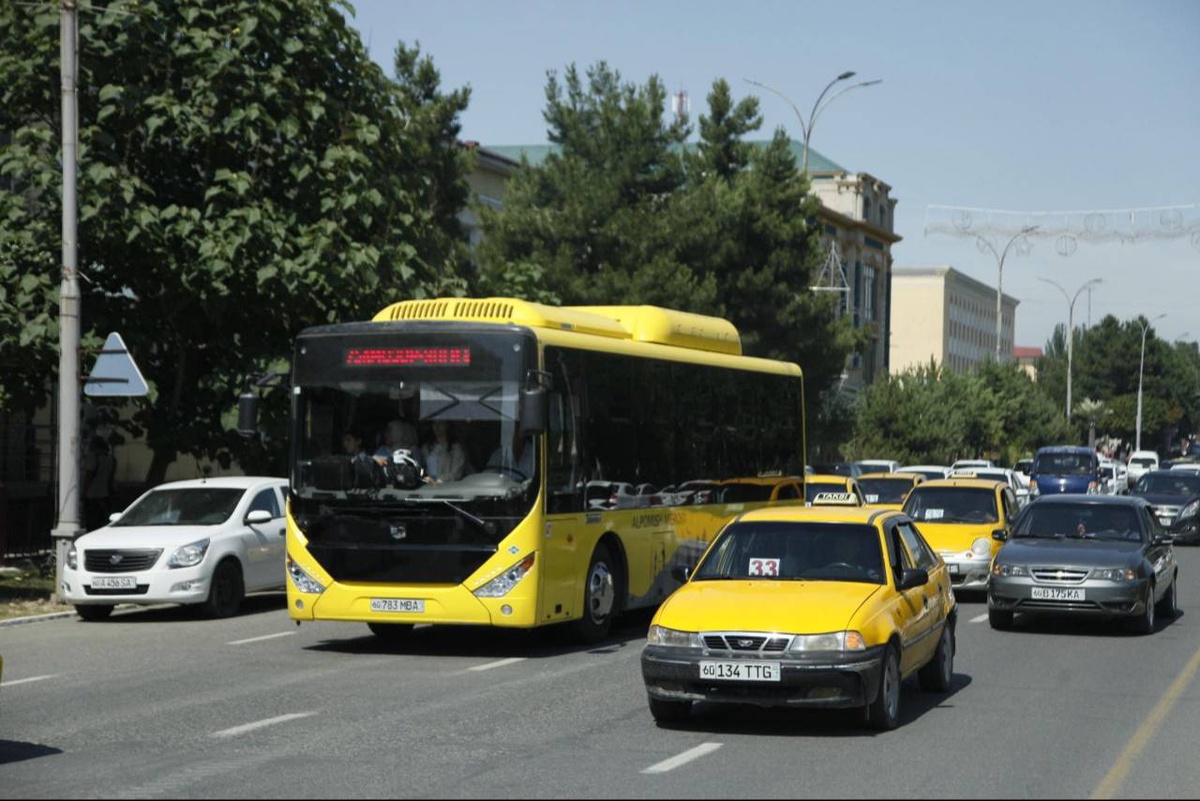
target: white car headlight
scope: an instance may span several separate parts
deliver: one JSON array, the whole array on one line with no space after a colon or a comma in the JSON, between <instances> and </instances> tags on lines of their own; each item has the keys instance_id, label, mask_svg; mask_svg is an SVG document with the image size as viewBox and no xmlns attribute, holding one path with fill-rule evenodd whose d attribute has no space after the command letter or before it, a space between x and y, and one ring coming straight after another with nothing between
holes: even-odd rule
<instances>
[{"instance_id":1,"label":"white car headlight","mask_svg":"<svg viewBox=\"0 0 1200 801\"><path fill-rule=\"evenodd\" d=\"M983 556L988 555L991 551L991 540L981 536L972 542L971 551L978 556Z\"/></svg>"},{"instance_id":2,"label":"white car headlight","mask_svg":"<svg viewBox=\"0 0 1200 801\"><path fill-rule=\"evenodd\" d=\"M698 633L676 630L657 625L650 625L647 636L647 644L652 645L693 648L701 647L701 642Z\"/></svg>"},{"instance_id":3,"label":"white car headlight","mask_svg":"<svg viewBox=\"0 0 1200 801\"><path fill-rule=\"evenodd\" d=\"M1029 576L1028 567L1021 565L994 563L992 569L992 574L998 576Z\"/></svg>"},{"instance_id":4,"label":"white car headlight","mask_svg":"<svg viewBox=\"0 0 1200 801\"><path fill-rule=\"evenodd\" d=\"M203 561L210 544L210 539L207 538L181 546L173 552L165 564L170 568L192 567Z\"/></svg>"},{"instance_id":5,"label":"white car headlight","mask_svg":"<svg viewBox=\"0 0 1200 801\"><path fill-rule=\"evenodd\" d=\"M69 547L66 557L68 567L73 570L78 569L78 560L76 546L72 541Z\"/></svg>"},{"instance_id":6,"label":"white car headlight","mask_svg":"<svg viewBox=\"0 0 1200 801\"><path fill-rule=\"evenodd\" d=\"M832 651L860 651L865 650L866 646L865 640L859 631L848 630L821 634L801 635L796 635L788 649L791 652Z\"/></svg>"},{"instance_id":7,"label":"white car headlight","mask_svg":"<svg viewBox=\"0 0 1200 801\"><path fill-rule=\"evenodd\" d=\"M1094 579L1126 582L1136 580L1137 576L1134 570L1126 568L1109 568L1105 569L1096 569L1092 571L1090 578Z\"/></svg>"},{"instance_id":8,"label":"white car headlight","mask_svg":"<svg viewBox=\"0 0 1200 801\"><path fill-rule=\"evenodd\" d=\"M496 578L473 592L478 597L502 597L512 590L525 576L532 569L535 560L534 555L530 554Z\"/></svg>"},{"instance_id":9,"label":"white car headlight","mask_svg":"<svg viewBox=\"0 0 1200 801\"><path fill-rule=\"evenodd\" d=\"M325 587L310 576L288 554L286 557L286 571L292 582L299 592L316 594L323 593Z\"/></svg>"}]
</instances>

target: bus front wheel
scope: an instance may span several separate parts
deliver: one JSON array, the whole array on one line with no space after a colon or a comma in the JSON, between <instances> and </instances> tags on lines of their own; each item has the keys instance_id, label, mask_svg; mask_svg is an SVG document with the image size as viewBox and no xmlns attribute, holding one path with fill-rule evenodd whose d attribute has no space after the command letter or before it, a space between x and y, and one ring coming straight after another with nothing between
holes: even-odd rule
<instances>
[{"instance_id":1,"label":"bus front wheel","mask_svg":"<svg viewBox=\"0 0 1200 801\"><path fill-rule=\"evenodd\" d=\"M599 641L609 634L617 608L617 590L618 582L615 570L615 563L610 550L605 544L597 545L592 557L585 578L582 618L574 623L573 632L575 639L585 644Z\"/></svg>"}]
</instances>

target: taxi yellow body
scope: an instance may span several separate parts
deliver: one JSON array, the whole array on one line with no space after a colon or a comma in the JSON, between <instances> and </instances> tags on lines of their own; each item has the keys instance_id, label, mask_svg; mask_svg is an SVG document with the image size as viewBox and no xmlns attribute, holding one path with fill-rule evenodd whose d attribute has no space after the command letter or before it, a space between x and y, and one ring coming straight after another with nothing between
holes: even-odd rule
<instances>
[{"instance_id":1,"label":"taxi yellow body","mask_svg":"<svg viewBox=\"0 0 1200 801\"><path fill-rule=\"evenodd\" d=\"M925 538L947 564L954 588L965 590L986 590L990 576L991 561L1011 532L1013 522L1019 507L1014 493L1006 483L989 479L950 478L925 481L911 490L902 509L911 517Z\"/></svg>"},{"instance_id":2,"label":"taxi yellow body","mask_svg":"<svg viewBox=\"0 0 1200 801\"><path fill-rule=\"evenodd\" d=\"M804 482L806 504L810 506L817 505L865 505L865 498L855 478L836 474L813 474L805 477ZM853 501L842 496L848 495L853 496Z\"/></svg>"},{"instance_id":3,"label":"taxi yellow body","mask_svg":"<svg viewBox=\"0 0 1200 801\"><path fill-rule=\"evenodd\" d=\"M879 508L901 509L909 491L926 479L922 474L914 473L892 472L894 473L881 472L860 475L856 478L864 497L864 505Z\"/></svg>"},{"instance_id":4,"label":"taxi yellow body","mask_svg":"<svg viewBox=\"0 0 1200 801\"><path fill-rule=\"evenodd\" d=\"M651 714L662 723L685 719L694 701L742 703L769 706L863 709L871 726L886 730L898 725L901 681L916 673L924 689L946 692L952 679L957 609L946 565L925 542L911 520L900 512L851 506L775 507L746 511L722 529L684 584L661 605L652 621L641 661Z\"/></svg>"}]
</instances>

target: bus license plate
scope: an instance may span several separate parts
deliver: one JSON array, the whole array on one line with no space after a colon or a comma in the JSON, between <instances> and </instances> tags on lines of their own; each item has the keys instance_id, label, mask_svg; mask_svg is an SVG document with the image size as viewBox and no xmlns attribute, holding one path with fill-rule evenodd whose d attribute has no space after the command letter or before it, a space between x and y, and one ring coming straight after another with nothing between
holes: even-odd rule
<instances>
[{"instance_id":1,"label":"bus license plate","mask_svg":"<svg viewBox=\"0 0 1200 801\"><path fill-rule=\"evenodd\" d=\"M424 600L418 599L376 598L371 598L371 611L376 612L397 612L422 613L425 611Z\"/></svg>"},{"instance_id":2,"label":"bus license plate","mask_svg":"<svg viewBox=\"0 0 1200 801\"><path fill-rule=\"evenodd\" d=\"M110 577L101 577L97 576L92 578L91 585L93 589L136 589L137 583L137 578L132 576Z\"/></svg>"},{"instance_id":3,"label":"bus license plate","mask_svg":"<svg viewBox=\"0 0 1200 801\"><path fill-rule=\"evenodd\" d=\"M780 662L745 662L724 660L722 661L702 661L699 665L700 678L713 680L780 682Z\"/></svg>"},{"instance_id":4,"label":"bus license plate","mask_svg":"<svg viewBox=\"0 0 1200 801\"><path fill-rule=\"evenodd\" d=\"M1081 588L1050 588L1034 587L1030 589L1032 599L1053 600L1080 601L1085 600L1085 591Z\"/></svg>"}]
</instances>

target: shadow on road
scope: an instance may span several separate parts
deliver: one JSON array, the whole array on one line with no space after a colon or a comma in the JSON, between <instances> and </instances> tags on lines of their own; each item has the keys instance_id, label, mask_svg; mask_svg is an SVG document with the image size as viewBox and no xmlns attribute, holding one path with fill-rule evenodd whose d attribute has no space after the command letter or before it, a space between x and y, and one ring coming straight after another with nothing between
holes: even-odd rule
<instances>
[{"instance_id":1,"label":"shadow on road","mask_svg":"<svg viewBox=\"0 0 1200 801\"><path fill-rule=\"evenodd\" d=\"M118 606L110 617L101 621L87 622L75 617L75 623L92 625L141 624L196 620L206 620L198 606L190 605L156 604L148 606ZM245 597L236 617L281 612L286 610L287 597L284 591L251 594Z\"/></svg>"},{"instance_id":2,"label":"shadow on road","mask_svg":"<svg viewBox=\"0 0 1200 801\"><path fill-rule=\"evenodd\" d=\"M13 763L48 756L58 755L64 752L60 749L40 744L0 739L0 765Z\"/></svg>"}]
</instances>

